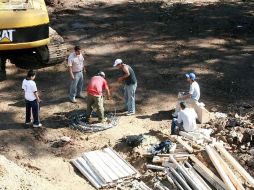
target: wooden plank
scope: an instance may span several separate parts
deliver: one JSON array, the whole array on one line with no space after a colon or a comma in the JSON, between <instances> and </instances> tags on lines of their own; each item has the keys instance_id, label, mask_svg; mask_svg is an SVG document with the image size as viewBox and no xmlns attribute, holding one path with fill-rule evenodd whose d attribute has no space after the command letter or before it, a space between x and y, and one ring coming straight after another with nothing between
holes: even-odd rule
<instances>
[{"instance_id":1,"label":"wooden plank","mask_svg":"<svg viewBox=\"0 0 254 190\"><path fill-rule=\"evenodd\" d=\"M183 141L179 136L178 138L177 136L176 141L186 148L189 153L193 153L193 149L189 144L188 146L187 142Z\"/></svg>"},{"instance_id":2,"label":"wooden plank","mask_svg":"<svg viewBox=\"0 0 254 190\"><path fill-rule=\"evenodd\" d=\"M224 156L227 161L231 163L231 164L243 177L249 184L250 186L254 188L254 181L253 177L251 177L249 173L239 164L233 156L229 153L228 152L221 144L217 143L216 142L215 146L218 151Z\"/></svg>"},{"instance_id":3,"label":"wooden plank","mask_svg":"<svg viewBox=\"0 0 254 190\"><path fill-rule=\"evenodd\" d=\"M202 176L212 185L218 190L225 190L225 186L223 182L209 169L200 161L194 156L193 155L189 157L195 164L193 165L195 166L193 166L196 171Z\"/></svg>"},{"instance_id":4,"label":"wooden plank","mask_svg":"<svg viewBox=\"0 0 254 190\"><path fill-rule=\"evenodd\" d=\"M185 153L171 153L169 154L156 154L156 156L163 157L169 157L171 155L175 157L186 157L191 155L193 154ZM154 156L154 154L150 153L144 153L143 156L149 157L150 156Z\"/></svg>"},{"instance_id":5,"label":"wooden plank","mask_svg":"<svg viewBox=\"0 0 254 190\"><path fill-rule=\"evenodd\" d=\"M206 148L206 152L208 153L209 157L210 158L212 162L222 179L225 184L226 189L229 190L236 190L234 186L229 178L223 169L222 165L221 165L219 160L218 159L215 155L212 149L208 144L205 148Z\"/></svg>"},{"instance_id":6,"label":"wooden plank","mask_svg":"<svg viewBox=\"0 0 254 190\"><path fill-rule=\"evenodd\" d=\"M196 141L197 139L197 137L186 132L182 131L180 131L179 134L180 135L187 138L188 139L193 140L191 141Z\"/></svg>"},{"instance_id":7,"label":"wooden plank","mask_svg":"<svg viewBox=\"0 0 254 190\"><path fill-rule=\"evenodd\" d=\"M229 167L217 152L213 149L212 149L215 155L221 164L225 172L228 176L233 184L237 190L245 190L245 189L242 185L240 181L239 181L235 175Z\"/></svg>"}]
</instances>

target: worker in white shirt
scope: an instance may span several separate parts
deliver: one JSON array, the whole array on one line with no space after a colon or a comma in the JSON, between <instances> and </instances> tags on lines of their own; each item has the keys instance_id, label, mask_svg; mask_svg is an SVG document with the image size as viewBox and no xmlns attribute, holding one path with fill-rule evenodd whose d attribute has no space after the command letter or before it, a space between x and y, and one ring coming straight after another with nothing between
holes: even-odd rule
<instances>
[{"instance_id":1,"label":"worker in white shirt","mask_svg":"<svg viewBox=\"0 0 254 190\"><path fill-rule=\"evenodd\" d=\"M39 110L40 110L39 106L39 102L41 101L39 97L36 84L34 80L35 80L36 74L33 70L29 70L27 74L27 75L26 79L23 80L22 85L22 89L23 89L25 93L26 111L26 119L25 124L28 125L33 124L33 127L40 127L43 125L40 123L39 114ZM31 117L31 112L32 111L33 118L33 122L32 124Z\"/></svg>"},{"instance_id":2,"label":"worker in white shirt","mask_svg":"<svg viewBox=\"0 0 254 190\"><path fill-rule=\"evenodd\" d=\"M179 110L180 112L180 107L179 103L181 102L185 102L188 106L189 107L196 109L198 102L198 101L200 97L200 89L199 85L196 81L196 75L193 73L189 73L185 75L187 79L187 83L188 81L190 84L190 88L188 92L186 93L180 93L175 110L175 111L172 115L173 117L177 117Z\"/></svg>"},{"instance_id":3,"label":"worker in white shirt","mask_svg":"<svg viewBox=\"0 0 254 190\"><path fill-rule=\"evenodd\" d=\"M70 89L69 98L72 103L77 103L76 98L84 98L82 95L84 79L83 72L85 72L87 71L85 66L84 65L84 58L81 52L81 48L79 46L75 46L74 50L75 51L71 53L68 58L68 68L70 76L71 82Z\"/></svg>"},{"instance_id":4,"label":"worker in white shirt","mask_svg":"<svg viewBox=\"0 0 254 190\"><path fill-rule=\"evenodd\" d=\"M171 129L171 133L172 135L176 135L179 134L179 131L183 131L190 132L195 131L197 127L196 121L197 117L197 115L194 109L192 108L187 108L185 103L184 102L180 102L180 109L181 109L176 120L176 118L173 118L172 123Z\"/></svg>"}]
</instances>

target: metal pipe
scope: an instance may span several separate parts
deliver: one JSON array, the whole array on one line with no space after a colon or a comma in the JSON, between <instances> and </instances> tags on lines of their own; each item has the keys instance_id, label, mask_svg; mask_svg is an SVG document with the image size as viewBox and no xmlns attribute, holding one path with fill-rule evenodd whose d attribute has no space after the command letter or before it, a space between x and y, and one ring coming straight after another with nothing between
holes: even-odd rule
<instances>
[{"instance_id":1,"label":"metal pipe","mask_svg":"<svg viewBox=\"0 0 254 190\"><path fill-rule=\"evenodd\" d=\"M168 172L167 179L169 180L170 177L173 181L174 182L174 186L178 186L176 187L180 190L184 190L184 189L176 179L170 172Z\"/></svg>"},{"instance_id":2,"label":"metal pipe","mask_svg":"<svg viewBox=\"0 0 254 190\"><path fill-rule=\"evenodd\" d=\"M193 189L197 190L201 190L203 189L199 188L193 180L191 176L186 172L182 166L178 164L178 162L172 157L174 156L170 156L171 161L176 164L177 167L186 179L190 184Z\"/></svg>"},{"instance_id":3,"label":"metal pipe","mask_svg":"<svg viewBox=\"0 0 254 190\"><path fill-rule=\"evenodd\" d=\"M182 186L183 186L184 190L192 190L185 180L179 175L175 169L169 166L168 168L173 175Z\"/></svg>"}]
</instances>

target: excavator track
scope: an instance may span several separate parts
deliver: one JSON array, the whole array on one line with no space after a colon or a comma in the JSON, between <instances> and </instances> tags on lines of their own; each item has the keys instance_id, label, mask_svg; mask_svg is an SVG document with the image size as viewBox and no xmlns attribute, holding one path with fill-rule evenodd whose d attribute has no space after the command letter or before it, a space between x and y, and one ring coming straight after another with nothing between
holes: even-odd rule
<instances>
[{"instance_id":1,"label":"excavator track","mask_svg":"<svg viewBox=\"0 0 254 190\"><path fill-rule=\"evenodd\" d=\"M66 59L67 53L67 49L64 43L64 41L62 37L54 30L50 27L49 30L50 42L48 46L49 55L49 59L47 65L52 65L56 64L61 63Z\"/></svg>"}]
</instances>

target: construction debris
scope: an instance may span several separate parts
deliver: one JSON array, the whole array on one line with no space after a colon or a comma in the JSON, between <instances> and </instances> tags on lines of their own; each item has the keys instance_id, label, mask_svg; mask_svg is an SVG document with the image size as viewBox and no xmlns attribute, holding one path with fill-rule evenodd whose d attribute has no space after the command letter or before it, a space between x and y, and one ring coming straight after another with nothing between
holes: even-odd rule
<instances>
[{"instance_id":1,"label":"construction debris","mask_svg":"<svg viewBox=\"0 0 254 190\"><path fill-rule=\"evenodd\" d=\"M113 187L118 185L122 183L126 180L130 181L139 178L140 176L139 172L135 169L126 161L117 154L112 148L106 148L100 151L98 150L84 153L81 157L79 157L71 161L79 170L97 189L104 188Z\"/></svg>"},{"instance_id":2,"label":"construction debris","mask_svg":"<svg viewBox=\"0 0 254 190\"><path fill-rule=\"evenodd\" d=\"M154 188L166 190L169 189L198 190L209 190L213 189L222 190L243 190L249 187L254 188L254 179L250 175L231 155L223 146L222 144L217 142L208 135L203 135L192 133L181 133L185 137L171 136L177 143L177 147L182 146L190 153L196 153L192 145L198 139L196 137L203 138L204 142L201 146L201 152L206 153L203 151L205 148L208 158L212 160L213 166L209 165L210 169L215 167L221 179L213 172L202 163L203 162L207 163L208 160L204 160L200 161L194 154L180 154L174 153L154 155L150 153L144 155L147 156L151 156L153 164L147 164L146 168L157 173L160 172L164 175L164 179L158 181L154 184ZM167 180L171 185L165 185L162 180Z\"/></svg>"},{"instance_id":3,"label":"construction debris","mask_svg":"<svg viewBox=\"0 0 254 190\"><path fill-rule=\"evenodd\" d=\"M126 185L134 190L144 189L149 189L166 190L170 189L191 190L242 190L250 188L254 189L254 178L245 170L252 166L253 160L251 159L245 161L249 164L244 165L241 159L238 159L240 163L234 158L236 149L233 147L236 145L243 151L248 154L248 158L253 157L253 142L252 135L254 135L254 129L247 120L243 118L242 114L229 114L230 118L227 115L213 120L208 123L201 125L204 128L200 128L194 132L187 132L181 131L178 136L170 134L169 139L164 139L162 142L146 141L152 137L141 134L128 136L122 140L135 152L139 151L139 154L148 159L141 159L148 161L144 165L147 171L144 175L139 177L143 180L151 176L151 180L147 180L149 187L141 181L133 181L135 178L133 174L129 173L129 176L121 176L118 178L111 172L111 177L107 179L106 176L97 177L101 173L98 167L102 161L108 163L107 160L103 160L104 154L95 159L90 156L90 161L86 154L85 160L87 165L91 163L84 171L93 173L87 177L93 184L97 179L97 188L105 188L114 186L118 189L122 189L127 190ZM74 163L79 164L83 162L79 157ZM227 135L227 136L223 144L221 138ZM229 138L233 138L232 143L229 143ZM97 178L90 179L92 174ZM148 151L145 153L141 149L144 149ZM131 181L123 183L127 179ZM99 174L94 174L97 170ZM84 172L81 167L80 171Z\"/></svg>"},{"instance_id":4,"label":"construction debris","mask_svg":"<svg viewBox=\"0 0 254 190\"><path fill-rule=\"evenodd\" d=\"M153 190L147 186L143 181L139 181L135 180L132 182L132 189L130 190Z\"/></svg>"}]
</instances>

